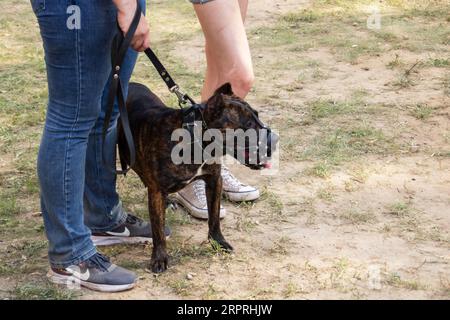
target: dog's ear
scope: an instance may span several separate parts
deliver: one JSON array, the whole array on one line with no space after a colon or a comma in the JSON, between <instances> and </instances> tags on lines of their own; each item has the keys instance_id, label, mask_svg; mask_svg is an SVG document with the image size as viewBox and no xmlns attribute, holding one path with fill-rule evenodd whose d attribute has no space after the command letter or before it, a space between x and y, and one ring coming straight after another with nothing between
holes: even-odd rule
<instances>
[{"instance_id":1,"label":"dog's ear","mask_svg":"<svg viewBox=\"0 0 450 320\"><path fill-rule=\"evenodd\" d=\"M228 82L224 84L215 91L215 95L223 94L226 95L233 95L232 87L230 83Z\"/></svg>"},{"instance_id":2,"label":"dog's ear","mask_svg":"<svg viewBox=\"0 0 450 320\"><path fill-rule=\"evenodd\" d=\"M206 103L206 109L204 114L206 118L210 119L210 122L221 118L223 114L226 103L226 97L230 94L224 92L231 92L231 85L227 83L215 91L214 95L211 96Z\"/></svg>"}]
</instances>

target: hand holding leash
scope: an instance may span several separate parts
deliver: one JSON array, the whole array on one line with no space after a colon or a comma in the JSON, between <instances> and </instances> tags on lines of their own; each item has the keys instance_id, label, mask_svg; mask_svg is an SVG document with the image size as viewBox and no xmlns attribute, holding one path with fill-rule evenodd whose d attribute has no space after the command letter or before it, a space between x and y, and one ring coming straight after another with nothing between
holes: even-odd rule
<instances>
[{"instance_id":1,"label":"hand holding leash","mask_svg":"<svg viewBox=\"0 0 450 320\"><path fill-rule=\"evenodd\" d=\"M131 24L135 15L137 8L137 2L134 0L113 0L118 10L117 16L118 24L123 33L126 34L129 30ZM150 34L148 24L142 12L141 14L140 20L132 39L130 46L134 49L139 52L143 51L149 47L150 38Z\"/></svg>"}]
</instances>

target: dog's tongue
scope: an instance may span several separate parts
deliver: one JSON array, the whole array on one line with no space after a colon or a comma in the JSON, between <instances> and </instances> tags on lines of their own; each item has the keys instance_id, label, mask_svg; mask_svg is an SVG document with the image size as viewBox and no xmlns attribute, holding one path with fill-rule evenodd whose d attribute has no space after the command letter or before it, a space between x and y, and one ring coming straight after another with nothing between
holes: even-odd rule
<instances>
[{"instance_id":1,"label":"dog's tongue","mask_svg":"<svg viewBox=\"0 0 450 320\"><path fill-rule=\"evenodd\" d=\"M272 163L268 162L267 162L264 164L264 168L269 169L273 168L272 167Z\"/></svg>"}]
</instances>

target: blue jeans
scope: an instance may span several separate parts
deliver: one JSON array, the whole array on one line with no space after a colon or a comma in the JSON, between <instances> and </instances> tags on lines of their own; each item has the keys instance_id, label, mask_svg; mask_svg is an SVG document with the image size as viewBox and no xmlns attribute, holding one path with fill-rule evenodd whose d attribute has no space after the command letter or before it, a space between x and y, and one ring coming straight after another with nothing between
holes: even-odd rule
<instances>
[{"instance_id":1,"label":"blue jeans","mask_svg":"<svg viewBox=\"0 0 450 320\"><path fill-rule=\"evenodd\" d=\"M91 231L109 231L125 222L126 216L116 191L116 176L104 166L102 159L102 128L104 119L111 67L110 50L113 37L115 33L117 12L112 0L31 0L32 7L37 17L44 46L49 95L46 120L38 157L37 168L41 192L41 205L47 237L49 241L49 262L54 267L65 267L82 262L96 253L96 249L91 240ZM105 144L108 165L113 167L116 161L115 146L118 109L116 104ZM128 83L137 58L137 52L130 49L121 70L121 77L126 95ZM143 9L146 1L140 0Z\"/></svg>"}]
</instances>

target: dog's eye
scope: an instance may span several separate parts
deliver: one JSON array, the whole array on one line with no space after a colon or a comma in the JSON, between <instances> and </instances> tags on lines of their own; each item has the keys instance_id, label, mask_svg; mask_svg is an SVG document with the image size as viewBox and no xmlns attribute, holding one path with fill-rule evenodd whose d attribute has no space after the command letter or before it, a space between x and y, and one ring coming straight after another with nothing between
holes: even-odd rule
<instances>
[{"instance_id":1,"label":"dog's eye","mask_svg":"<svg viewBox=\"0 0 450 320\"><path fill-rule=\"evenodd\" d=\"M249 120L247 121L245 126L247 127L245 128L249 128L253 127L253 123L255 123L251 120Z\"/></svg>"}]
</instances>

